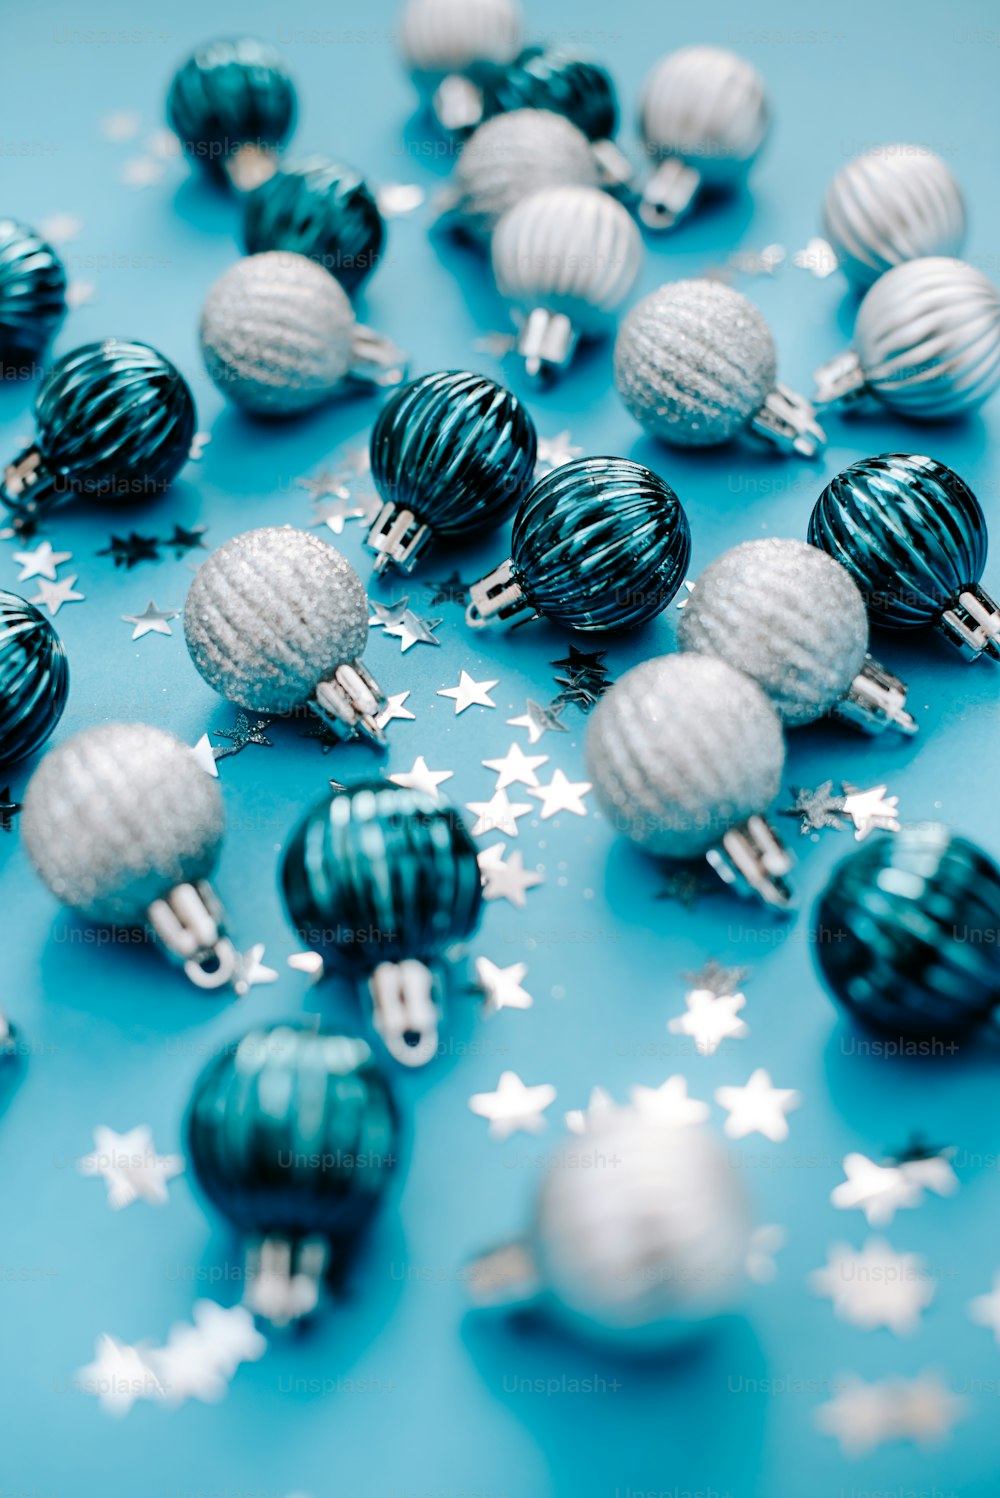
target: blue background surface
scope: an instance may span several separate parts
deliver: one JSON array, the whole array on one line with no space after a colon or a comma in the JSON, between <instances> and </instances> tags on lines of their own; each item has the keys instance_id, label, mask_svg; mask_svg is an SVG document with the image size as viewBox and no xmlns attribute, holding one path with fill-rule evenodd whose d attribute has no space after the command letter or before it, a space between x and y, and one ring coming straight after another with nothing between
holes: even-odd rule
<instances>
[{"instance_id":1,"label":"blue background surface","mask_svg":"<svg viewBox=\"0 0 1000 1498\"><path fill-rule=\"evenodd\" d=\"M408 1168L356 1267L350 1296L300 1339L276 1338L262 1362L241 1368L223 1405L139 1406L117 1423L70 1383L100 1334L160 1344L200 1295L235 1302L239 1283L214 1280L238 1255L182 1177L170 1184L170 1205L109 1212L102 1184L76 1173L95 1125L151 1125L160 1152L178 1150L185 1099L204 1059L249 1023L311 1010L352 1019L351 994L313 989L285 963L296 947L276 894L276 856L299 811L327 785L376 763L364 748L324 754L293 725L274 725L272 749L250 748L220 766L232 826L216 882L238 942L263 942L281 981L230 1004L194 994L152 950L95 945L33 879L16 836L0 836L1 998L33 1051L0 1123L2 1492L74 1498L183 1494L526 1498L698 1492L745 1498L880 1492L979 1495L996 1492L1000 1353L965 1309L1000 1265L995 1047L924 1065L860 1057L812 971L807 913L850 834L794 841L802 914L785 928L723 893L689 912L659 899L659 872L613 838L598 815L522 820L517 847L546 873L524 912L492 902L473 948L501 964L527 961L531 1011L453 1015L451 1053L423 1074L395 1077L410 1136ZM190 575L183 560L119 571L96 553L122 526L149 534L204 520L211 545L255 524L312 519L308 493L295 482L364 443L375 406L362 399L266 429L225 407L198 364L196 321L205 290L237 254L238 209L171 160L159 185L132 191L119 178L160 118L173 65L206 36L247 31L275 40L296 73L303 107L295 146L337 154L373 179L436 185L450 165L411 117L413 96L392 49L394 7L175 0L168 8L92 3L9 8L0 52L4 210L34 224L56 212L78 215L84 229L64 250L72 278L95 283L95 301L69 314L56 352L113 333L158 345L188 374L211 445L158 504L126 515L67 508L47 529L88 598L57 617L72 664L72 694L55 741L104 718L149 720L192 742L233 717L190 667L181 631L133 642L119 615L181 604ZM784 1146L753 1136L737 1147L761 1222L787 1228L775 1283L750 1290L745 1313L689 1359L662 1367L615 1362L552 1331L468 1318L460 1267L470 1254L520 1230L564 1109L582 1107L595 1083L616 1096L682 1070L699 1099L759 1067L805 1096ZM923 142L951 162L972 208L968 257L995 276L1000 238L996 14L988 4L697 5L530 0L528 32L591 46L620 80L629 145L636 94L651 61L674 46L707 40L743 50L767 76L777 119L750 194L700 214L672 238L650 243L638 294L672 277L699 273L737 247L800 249L816 231L824 182L856 150L896 140ZM999 525L1000 402L968 422L919 431L885 413L828 420L829 450L817 466L744 447L685 457L644 440L613 394L608 345L584 355L561 385L528 397L544 437L568 428L586 451L631 455L662 472L688 506L696 571L729 544L763 534L801 537L820 485L857 455L893 449L929 451L960 471ZM552 665L569 640L542 623L511 637L470 638L456 606L428 607L424 577L476 577L506 554L502 533L456 555L434 555L410 588L420 613L443 615L442 648L409 651L374 631L365 658L388 693L409 689L417 721L392 724L388 770L408 769L415 755L456 773L445 789L460 803L490 798L494 776L480 765L525 736L503 721L555 693ZM790 744L788 783L887 781L908 821L940 817L1000 853L996 791L997 675L988 662L969 667L927 638L883 639L874 648L911 682L920 738L870 742L827 727L798 733ZM833 1240L864 1241L864 1218L829 1205L847 1151L879 1157L916 1130L957 1149L960 1194L899 1215L886 1234L896 1249L922 1253L940 1284L910 1340L846 1326L804 1283ZM413 354L415 368L503 366L473 348L476 337L507 322L477 255L427 237L426 210L391 224L388 254L368 289L363 315ZM968 1398L968 1417L940 1452L893 1445L851 1462L811 1419L842 1371L878 1378L931 1367ZM788 264L775 278L736 279L774 324L783 379L807 391L811 369L846 343L854 311L839 275L822 282ZM683 1006L682 973L710 957L749 963L747 1035L708 1059L682 1052L664 1027ZM559 1089L547 1134L496 1143L466 1104L507 1069ZM498 680L497 709L459 716L435 693L462 669ZM674 611L638 636L609 643L612 672L671 647ZM0 389L0 450L11 455L30 432L31 388ZM573 780L582 779L581 714L568 708L570 731L538 746ZM119 108L143 114L140 141L113 145L100 135L101 117ZM539 1394L534 1379L597 1379L589 1394ZM0 551L0 585L19 590L9 545ZM349 525L343 549L361 564L361 527ZM371 590L388 601L408 590L392 581Z\"/></svg>"}]
</instances>

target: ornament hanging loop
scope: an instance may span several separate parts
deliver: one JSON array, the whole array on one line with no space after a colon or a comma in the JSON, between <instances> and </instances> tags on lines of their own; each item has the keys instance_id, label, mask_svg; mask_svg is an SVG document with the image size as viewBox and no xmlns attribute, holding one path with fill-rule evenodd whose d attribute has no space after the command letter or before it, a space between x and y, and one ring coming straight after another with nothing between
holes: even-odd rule
<instances>
[{"instance_id":1,"label":"ornament hanging loop","mask_svg":"<svg viewBox=\"0 0 1000 1498\"><path fill-rule=\"evenodd\" d=\"M660 163L644 186L639 207L639 216L644 225L651 230L660 232L672 229L689 211L702 183L701 174L678 157L670 157Z\"/></svg>"},{"instance_id":2,"label":"ornament hanging loop","mask_svg":"<svg viewBox=\"0 0 1000 1498\"><path fill-rule=\"evenodd\" d=\"M204 990L214 990L230 984L236 968L236 950L222 931L224 913L220 902L207 881L177 885L166 896L153 902L148 909L147 918L157 938L172 955L182 961L185 975L195 986Z\"/></svg>"},{"instance_id":3,"label":"ornament hanging loop","mask_svg":"<svg viewBox=\"0 0 1000 1498\"><path fill-rule=\"evenodd\" d=\"M939 629L950 644L969 660L975 660L984 654L1000 662L1000 608L979 585L975 584L962 590L953 604L942 614Z\"/></svg>"},{"instance_id":4,"label":"ornament hanging loop","mask_svg":"<svg viewBox=\"0 0 1000 1498\"><path fill-rule=\"evenodd\" d=\"M754 893L768 905L780 911L791 910L794 898L785 879L794 864L778 836L763 816L753 815L743 823L727 830L717 847L709 849L705 858L723 881L743 894Z\"/></svg>"},{"instance_id":5,"label":"ornament hanging loop","mask_svg":"<svg viewBox=\"0 0 1000 1498\"><path fill-rule=\"evenodd\" d=\"M509 558L484 577L469 586L470 602L466 610L466 621L469 626L478 629L529 622L525 616L538 617L515 576L512 562Z\"/></svg>"},{"instance_id":6,"label":"ornament hanging loop","mask_svg":"<svg viewBox=\"0 0 1000 1498\"><path fill-rule=\"evenodd\" d=\"M906 708L907 685L868 654L862 669L854 679L848 692L836 705L833 711L835 716L871 735L877 735L891 727L908 736L918 733L918 725Z\"/></svg>"},{"instance_id":7,"label":"ornament hanging loop","mask_svg":"<svg viewBox=\"0 0 1000 1498\"><path fill-rule=\"evenodd\" d=\"M820 409L849 405L861 400L867 393L867 382L859 357L853 350L849 349L814 370L814 378L816 382L815 402Z\"/></svg>"},{"instance_id":8,"label":"ornament hanging loop","mask_svg":"<svg viewBox=\"0 0 1000 1498\"><path fill-rule=\"evenodd\" d=\"M360 733L379 746L384 748L386 739L377 719L385 705L385 698L381 688L359 659L339 665L332 677L320 682L308 706L338 738L349 739Z\"/></svg>"},{"instance_id":9,"label":"ornament hanging loop","mask_svg":"<svg viewBox=\"0 0 1000 1498\"><path fill-rule=\"evenodd\" d=\"M417 959L405 959L397 963L383 962L376 967L368 982L373 1006L373 1023L393 1059L411 1068L423 1066L436 1056L441 1011L435 995L436 982L433 973Z\"/></svg>"},{"instance_id":10,"label":"ornament hanging loop","mask_svg":"<svg viewBox=\"0 0 1000 1498\"><path fill-rule=\"evenodd\" d=\"M32 445L4 468L0 499L24 521L42 514L57 504L63 496L60 492L58 476L49 471L38 445Z\"/></svg>"},{"instance_id":11,"label":"ornament hanging loop","mask_svg":"<svg viewBox=\"0 0 1000 1498\"><path fill-rule=\"evenodd\" d=\"M756 435L784 452L794 452L811 459L819 457L827 442L826 434L816 420L816 411L811 402L785 385L779 384L768 395L764 403L751 420L751 428Z\"/></svg>"},{"instance_id":12,"label":"ornament hanging loop","mask_svg":"<svg viewBox=\"0 0 1000 1498\"><path fill-rule=\"evenodd\" d=\"M404 382L407 376L408 364L407 356L390 340L366 325L358 324L353 328L352 341L353 358L347 377L354 383L382 388L392 388Z\"/></svg>"},{"instance_id":13,"label":"ornament hanging loop","mask_svg":"<svg viewBox=\"0 0 1000 1498\"><path fill-rule=\"evenodd\" d=\"M253 1313L276 1327L284 1327L299 1322L313 1313L318 1306L322 1284L329 1263L329 1247L322 1238L308 1238L298 1242L276 1236L262 1238L249 1243L246 1251L244 1304Z\"/></svg>"}]
</instances>

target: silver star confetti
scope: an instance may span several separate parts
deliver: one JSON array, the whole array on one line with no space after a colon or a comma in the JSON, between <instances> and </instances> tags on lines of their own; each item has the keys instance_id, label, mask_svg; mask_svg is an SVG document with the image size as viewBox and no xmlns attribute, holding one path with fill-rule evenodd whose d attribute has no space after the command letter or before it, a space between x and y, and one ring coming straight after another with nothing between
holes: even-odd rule
<instances>
[{"instance_id":1,"label":"silver star confetti","mask_svg":"<svg viewBox=\"0 0 1000 1498\"><path fill-rule=\"evenodd\" d=\"M621 1110L607 1090L600 1087L594 1087L591 1091L587 1107L583 1109L570 1110L565 1113L564 1120L568 1130L577 1135L583 1135L595 1132L605 1125Z\"/></svg>"},{"instance_id":2,"label":"silver star confetti","mask_svg":"<svg viewBox=\"0 0 1000 1498\"><path fill-rule=\"evenodd\" d=\"M399 719L413 721L416 715L408 710L405 704L411 694L408 689L402 693L389 696L386 702L386 706L378 716L376 721L378 729L384 729L389 722Z\"/></svg>"},{"instance_id":3,"label":"silver star confetti","mask_svg":"<svg viewBox=\"0 0 1000 1498\"><path fill-rule=\"evenodd\" d=\"M517 820L531 812L534 808L528 803L511 803L506 791L496 791L489 802L467 803L467 809L474 813L477 819L472 829L472 836L481 836L490 833L500 833L512 837L518 836Z\"/></svg>"},{"instance_id":4,"label":"silver star confetti","mask_svg":"<svg viewBox=\"0 0 1000 1498\"><path fill-rule=\"evenodd\" d=\"M726 966L713 958L708 960L700 970L683 972L681 976L688 984L691 989L707 991L718 997L729 996L740 992L744 983L750 975L751 969L745 966Z\"/></svg>"},{"instance_id":5,"label":"silver star confetti","mask_svg":"<svg viewBox=\"0 0 1000 1498\"><path fill-rule=\"evenodd\" d=\"M504 899L517 908L526 908L526 891L544 882L541 872L525 870L521 850L514 850L505 861L506 844L498 843L479 854L478 861L483 883L483 898L488 901Z\"/></svg>"},{"instance_id":6,"label":"silver star confetti","mask_svg":"<svg viewBox=\"0 0 1000 1498\"><path fill-rule=\"evenodd\" d=\"M630 1091L630 1100L636 1111L644 1118L652 1122L678 1126L702 1123L708 1118L710 1110L707 1104L688 1096L686 1079L683 1075L677 1074L667 1078L659 1087L633 1086Z\"/></svg>"},{"instance_id":7,"label":"silver star confetti","mask_svg":"<svg viewBox=\"0 0 1000 1498\"><path fill-rule=\"evenodd\" d=\"M28 601L35 605L47 607L50 615L55 616L65 603L84 600L85 595L75 590L78 575L73 575L54 583L41 577L38 582L38 593Z\"/></svg>"},{"instance_id":8,"label":"silver star confetti","mask_svg":"<svg viewBox=\"0 0 1000 1498\"><path fill-rule=\"evenodd\" d=\"M148 1353L148 1363L155 1371L165 1399L177 1406L189 1397L215 1404L226 1395L229 1381L242 1363L259 1360L267 1350L267 1341L256 1328L252 1314L243 1305L226 1309L212 1301L201 1300L193 1306L193 1323L179 1323L172 1327L166 1345Z\"/></svg>"},{"instance_id":9,"label":"silver star confetti","mask_svg":"<svg viewBox=\"0 0 1000 1498\"><path fill-rule=\"evenodd\" d=\"M854 1375L841 1376L835 1397L815 1410L815 1422L820 1430L837 1438L844 1456L860 1457L889 1442L911 1441L923 1448L939 1444L950 1437L953 1426L966 1414L966 1402L949 1390L935 1371L928 1369L913 1379L895 1378L869 1383Z\"/></svg>"},{"instance_id":10,"label":"silver star confetti","mask_svg":"<svg viewBox=\"0 0 1000 1498\"><path fill-rule=\"evenodd\" d=\"M439 801L438 786L453 777L453 771L433 771L429 769L423 756L417 756L409 772L396 772L386 777L393 783L404 788L421 791Z\"/></svg>"},{"instance_id":11,"label":"silver star confetti","mask_svg":"<svg viewBox=\"0 0 1000 1498\"><path fill-rule=\"evenodd\" d=\"M255 986L270 984L278 981L279 973L263 964L262 960L265 950L264 944L259 943L252 946L247 952L236 955L234 970L230 982L235 992L242 997Z\"/></svg>"},{"instance_id":12,"label":"silver star confetti","mask_svg":"<svg viewBox=\"0 0 1000 1498\"><path fill-rule=\"evenodd\" d=\"M218 769L216 761L216 751L207 733L203 733L197 742L192 748L192 753L201 769L213 778L218 778Z\"/></svg>"},{"instance_id":13,"label":"silver star confetti","mask_svg":"<svg viewBox=\"0 0 1000 1498\"><path fill-rule=\"evenodd\" d=\"M838 263L836 255L829 243L823 238L813 237L804 248L792 254L793 264L798 268L809 272L818 279L825 279L837 269Z\"/></svg>"},{"instance_id":14,"label":"silver star confetti","mask_svg":"<svg viewBox=\"0 0 1000 1498\"><path fill-rule=\"evenodd\" d=\"M493 770L498 774L496 789L503 790L516 783L534 787L539 785L536 769L548 762L548 755L526 756L518 744L513 742L503 759L485 760L481 761L484 767Z\"/></svg>"},{"instance_id":15,"label":"silver star confetti","mask_svg":"<svg viewBox=\"0 0 1000 1498\"><path fill-rule=\"evenodd\" d=\"M377 502L373 499L348 496L338 497L316 505L315 509L316 517L311 523L312 528L327 527L334 535L343 535L348 521L369 521L373 519L378 507Z\"/></svg>"},{"instance_id":16,"label":"silver star confetti","mask_svg":"<svg viewBox=\"0 0 1000 1498\"><path fill-rule=\"evenodd\" d=\"M272 720L268 718L260 718L252 720L243 711L237 711L236 719L232 728L228 730L213 730L213 735L231 740L228 746L214 748L216 761L239 753L250 744L262 747L273 747L272 741L267 738L264 731Z\"/></svg>"},{"instance_id":17,"label":"silver star confetti","mask_svg":"<svg viewBox=\"0 0 1000 1498\"><path fill-rule=\"evenodd\" d=\"M13 560L20 565L18 580L23 581L36 577L41 577L54 581L57 576L57 567L71 559L72 552L55 552L50 542L44 540L32 551L13 552Z\"/></svg>"},{"instance_id":18,"label":"silver star confetti","mask_svg":"<svg viewBox=\"0 0 1000 1498\"><path fill-rule=\"evenodd\" d=\"M725 1039L745 1037L748 1032L747 1024L737 1016L747 1001L742 993L725 996L717 996L708 990L691 990L685 997L687 1012L667 1022L670 1033L687 1035L694 1040L696 1050L703 1055L713 1054Z\"/></svg>"},{"instance_id":19,"label":"silver star confetti","mask_svg":"<svg viewBox=\"0 0 1000 1498\"><path fill-rule=\"evenodd\" d=\"M921 1256L910 1253L896 1253L884 1239L868 1238L860 1251L841 1241L830 1246L827 1265L809 1275L809 1286L817 1296L830 1299L839 1318L861 1329L887 1328L897 1335L907 1335L917 1330L922 1312L933 1299L936 1284L927 1276Z\"/></svg>"},{"instance_id":20,"label":"silver star confetti","mask_svg":"<svg viewBox=\"0 0 1000 1498\"><path fill-rule=\"evenodd\" d=\"M424 189L416 183L386 183L376 191L376 200L380 211L385 218L391 219L410 215L423 205L426 195Z\"/></svg>"},{"instance_id":21,"label":"silver star confetti","mask_svg":"<svg viewBox=\"0 0 1000 1498\"><path fill-rule=\"evenodd\" d=\"M526 1086L514 1071L506 1071L501 1075L495 1092L472 1095L469 1100L469 1109L477 1115L489 1120L489 1135L502 1141L517 1131L535 1134L542 1133L547 1125L543 1114L555 1099L557 1090L549 1084Z\"/></svg>"},{"instance_id":22,"label":"silver star confetti","mask_svg":"<svg viewBox=\"0 0 1000 1498\"><path fill-rule=\"evenodd\" d=\"M151 633L171 636L172 632L169 621L179 617L180 609L159 609L154 601L150 600L142 614L131 616L120 616L123 621L133 625L132 641L137 640Z\"/></svg>"},{"instance_id":23,"label":"silver star confetti","mask_svg":"<svg viewBox=\"0 0 1000 1498\"><path fill-rule=\"evenodd\" d=\"M918 1206L924 1194L918 1182L908 1178L901 1167L895 1164L880 1165L860 1153L851 1153L844 1158L843 1167L846 1179L831 1192L831 1202L837 1209L846 1210L861 1208L870 1226L883 1227L892 1222L896 1210Z\"/></svg>"},{"instance_id":24,"label":"silver star confetti","mask_svg":"<svg viewBox=\"0 0 1000 1498\"><path fill-rule=\"evenodd\" d=\"M547 731L568 732L568 728L561 720L561 708L547 708L530 698L527 701L525 714L519 717L506 720L508 726L522 727L528 730L529 744L536 744Z\"/></svg>"},{"instance_id":25,"label":"silver star confetti","mask_svg":"<svg viewBox=\"0 0 1000 1498\"><path fill-rule=\"evenodd\" d=\"M565 429L552 438L539 437L537 445L537 464L535 474L536 480L582 456L584 449L573 444L570 431Z\"/></svg>"},{"instance_id":26,"label":"silver star confetti","mask_svg":"<svg viewBox=\"0 0 1000 1498\"><path fill-rule=\"evenodd\" d=\"M432 632L443 620L439 618L424 619L415 614L409 607L409 596L387 606L372 601L374 613L369 622L372 627L382 627L386 635L399 637L402 654L417 644L439 646L440 642Z\"/></svg>"},{"instance_id":27,"label":"silver star confetti","mask_svg":"<svg viewBox=\"0 0 1000 1498\"><path fill-rule=\"evenodd\" d=\"M106 1183L108 1202L113 1210L120 1210L141 1199L156 1205L165 1205L168 1200L167 1181L181 1173L184 1167L183 1159L176 1155L158 1155L154 1148L151 1130L145 1126L138 1126L125 1134L119 1134L104 1125L94 1129L94 1151L77 1162L80 1174L102 1177Z\"/></svg>"},{"instance_id":28,"label":"silver star confetti","mask_svg":"<svg viewBox=\"0 0 1000 1498\"><path fill-rule=\"evenodd\" d=\"M769 1073L763 1069L757 1069L751 1075L745 1087L727 1086L716 1088L715 1099L729 1114L723 1129L728 1137L738 1139L757 1132L775 1142L781 1142L788 1138L789 1128L785 1114L801 1106L801 1094L793 1089L781 1089L773 1086Z\"/></svg>"},{"instance_id":29,"label":"silver star confetti","mask_svg":"<svg viewBox=\"0 0 1000 1498\"><path fill-rule=\"evenodd\" d=\"M543 821L564 812L584 817L587 813L583 798L591 788L590 782L570 783L561 769L557 769L548 785L529 787L527 793L537 798L542 802L540 816Z\"/></svg>"},{"instance_id":30,"label":"silver star confetti","mask_svg":"<svg viewBox=\"0 0 1000 1498\"><path fill-rule=\"evenodd\" d=\"M475 970L478 983L484 994L483 1014L490 1016L505 1008L528 1009L534 1004L532 997L521 985L527 974L527 966L519 962L502 969L486 957L478 957L475 962Z\"/></svg>"},{"instance_id":31,"label":"silver star confetti","mask_svg":"<svg viewBox=\"0 0 1000 1498\"><path fill-rule=\"evenodd\" d=\"M898 816L898 796L886 796L887 786L883 784L865 791L844 782L843 789L844 793L843 808L855 825L855 840L862 841L874 830L900 831Z\"/></svg>"},{"instance_id":32,"label":"silver star confetti","mask_svg":"<svg viewBox=\"0 0 1000 1498\"><path fill-rule=\"evenodd\" d=\"M95 1395L105 1413L118 1417L126 1415L138 1399L163 1400L164 1391L153 1369L139 1348L122 1343L105 1333L98 1338L95 1348L95 1360L79 1370L74 1377L74 1384L82 1392Z\"/></svg>"},{"instance_id":33,"label":"silver star confetti","mask_svg":"<svg viewBox=\"0 0 1000 1498\"><path fill-rule=\"evenodd\" d=\"M498 680L476 681L462 668L459 682L456 687L438 690L437 696L454 700L456 717L474 705L495 709L496 704L490 696L490 690L498 685Z\"/></svg>"},{"instance_id":34,"label":"silver star confetti","mask_svg":"<svg viewBox=\"0 0 1000 1498\"><path fill-rule=\"evenodd\" d=\"M994 1273L991 1292L977 1297L969 1302L968 1311L971 1320L978 1325L989 1328L993 1332L997 1345L1000 1346L1000 1271Z\"/></svg>"}]
</instances>

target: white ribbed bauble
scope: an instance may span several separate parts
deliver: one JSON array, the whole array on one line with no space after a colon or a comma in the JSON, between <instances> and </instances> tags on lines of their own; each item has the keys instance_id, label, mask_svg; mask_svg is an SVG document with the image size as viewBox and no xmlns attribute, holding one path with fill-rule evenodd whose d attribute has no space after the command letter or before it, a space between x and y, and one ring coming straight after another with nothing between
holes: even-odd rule
<instances>
[{"instance_id":1,"label":"white ribbed bauble","mask_svg":"<svg viewBox=\"0 0 1000 1498\"><path fill-rule=\"evenodd\" d=\"M464 145L455 168L452 183L445 197L446 213L471 234L488 238L505 212L522 199L543 188L567 185L598 187L599 173L593 147L585 135L566 118L551 111L524 109L494 116L478 127Z\"/></svg>"},{"instance_id":2,"label":"white ribbed bauble","mask_svg":"<svg viewBox=\"0 0 1000 1498\"><path fill-rule=\"evenodd\" d=\"M921 147L899 144L870 149L847 162L832 178L823 201L823 230L850 282L863 290L893 266L921 257L954 256L961 252L966 233L966 211L961 191L949 167L939 156Z\"/></svg>"},{"instance_id":3,"label":"white ribbed bauble","mask_svg":"<svg viewBox=\"0 0 1000 1498\"><path fill-rule=\"evenodd\" d=\"M399 16L399 47L404 63L421 88L433 89L448 74L464 72L476 62L490 62L501 65L512 62L522 46L523 24L520 6L513 0L407 0Z\"/></svg>"},{"instance_id":4,"label":"white ribbed bauble","mask_svg":"<svg viewBox=\"0 0 1000 1498\"><path fill-rule=\"evenodd\" d=\"M729 50L708 46L692 46L668 54L653 67L643 87L640 105L640 126L649 155L662 159L676 156L695 169L706 185L730 186L744 179L766 136L770 117L764 80L749 62Z\"/></svg>"}]
</instances>

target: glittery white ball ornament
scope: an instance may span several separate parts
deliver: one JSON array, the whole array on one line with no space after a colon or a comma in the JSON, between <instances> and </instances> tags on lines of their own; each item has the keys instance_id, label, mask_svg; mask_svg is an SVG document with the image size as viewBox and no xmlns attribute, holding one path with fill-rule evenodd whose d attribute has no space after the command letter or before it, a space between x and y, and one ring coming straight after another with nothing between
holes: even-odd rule
<instances>
[{"instance_id":1,"label":"glittery white ball ornament","mask_svg":"<svg viewBox=\"0 0 1000 1498\"><path fill-rule=\"evenodd\" d=\"M505 65L513 61L522 45L523 25L521 10L515 0L407 0L399 16L399 49L404 62L420 91L431 92L448 75L465 73L473 64L483 62Z\"/></svg>"},{"instance_id":2,"label":"glittery white ball ornament","mask_svg":"<svg viewBox=\"0 0 1000 1498\"><path fill-rule=\"evenodd\" d=\"M818 401L828 406L871 394L895 412L919 420L945 419L977 408L1000 386L1000 292L979 270L957 259L933 257L904 262L883 274L867 292L858 311L852 348L816 371Z\"/></svg>"},{"instance_id":3,"label":"glittery white ball ornament","mask_svg":"<svg viewBox=\"0 0 1000 1498\"><path fill-rule=\"evenodd\" d=\"M165 945L184 962L188 976L201 987L216 987L231 975L234 953L220 932L221 908L207 882L217 863L225 826L222 798L217 783L200 767L189 747L165 731L149 725L112 723L88 729L46 753L25 790L21 827L24 848L44 883L64 905L96 922L130 927L149 922Z\"/></svg>"},{"instance_id":4,"label":"glittery white ball ornament","mask_svg":"<svg viewBox=\"0 0 1000 1498\"><path fill-rule=\"evenodd\" d=\"M546 188L523 199L504 214L492 236L492 264L499 292L514 304L521 330L517 346L530 375L554 371L568 364L579 337L594 338L607 332L617 311L635 284L643 258L640 234L629 212L608 194L590 187L563 186Z\"/></svg>"},{"instance_id":5,"label":"glittery white ball ornament","mask_svg":"<svg viewBox=\"0 0 1000 1498\"><path fill-rule=\"evenodd\" d=\"M242 258L219 277L207 295L201 315L200 334L202 353L209 375L221 392L248 412L279 417L310 409L336 394L348 379L384 385L398 384L403 377L403 356L390 343L357 322L350 301L338 282L319 265L304 256L285 251L271 251Z\"/></svg>"},{"instance_id":6,"label":"glittery white ball ornament","mask_svg":"<svg viewBox=\"0 0 1000 1498\"><path fill-rule=\"evenodd\" d=\"M703 447L721 444L748 428L781 449L815 457L826 440L810 403L777 382L777 357L773 339L763 315L741 294L714 281L684 280L662 286L633 307L620 326L614 353L614 382L625 405L650 435L680 447Z\"/></svg>"},{"instance_id":7,"label":"glittery white ball ornament","mask_svg":"<svg viewBox=\"0 0 1000 1498\"><path fill-rule=\"evenodd\" d=\"M935 153L913 145L897 144L870 149L849 161L832 178L823 201L823 230L848 279L857 288L866 289L887 270L903 262L927 256L955 256L961 251L966 236L966 213L961 191L948 165Z\"/></svg>"},{"instance_id":8,"label":"glittery white ball ornament","mask_svg":"<svg viewBox=\"0 0 1000 1498\"><path fill-rule=\"evenodd\" d=\"M621 1350L653 1350L681 1343L733 1308L742 1290L751 1234L751 1216L740 1174L709 1131L697 1126L670 1126L645 1120L630 1109L620 1109L583 1141L575 1138L553 1159L539 1192L526 1240L494 1251L473 1263L469 1277L470 1293L477 1305L509 1308L534 1303L577 1334ZM578 1164L584 1150L592 1157L584 1170Z\"/></svg>"},{"instance_id":9,"label":"glittery white ball ornament","mask_svg":"<svg viewBox=\"0 0 1000 1498\"><path fill-rule=\"evenodd\" d=\"M493 116L476 129L464 145L454 171L452 183L441 199L442 218L472 235L487 239L505 212L522 199L543 188L564 185L599 187L599 169L593 146L584 133L563 116L548 111L524 109Z\"/></svg>"},{"instance_id":10,"label":"glittery white ball ornament","mask_svg":"<svg viewBox=\"0 0 1000 1498\"><path fill-rule=\"evenodd\" d=\"M214 551L200 567L189 590L184 610L184 630L191 658L205 681L223 696L255 713L283 715L304 707L318 714L336 734L347 738L362 732L382 743L377 717L384 704L383 694L359 659L367 642L369 609L365 590L356 572L337 550L312 533L284 526L263 528L239 534Z\"/></svg>"},{"instance_id":11,"label":"glittery white ball ornament","mask_svg":"<svg viewBox=\"0 0 1000 1498\"><path fill-rule=\"evenodd\" d=\"M746 178L768 132L769 112L764 80L749 62L729 50L708 46L692 46L662 57L647 77L640 102L640 126L648 154L660 163L643 191L639 215L651 229L668 229L687 213L700 188L730 189Z\"/></svg>"},{"instance_id":12,"label":"glittery white ball ornament","mask_svg":"<svg viewBox=\"0 0 1000 1498\"><path fill-rule=\"evenodd\" d=\"M585 747L588 773L597 797L614 828L651 853L673 859L691 859L705 855L725 881L748 886L769 903L786 906L791 898L782 880L791 862L762 816L779 792L786 750L780 720L766 695L756 683L720 659L693 654L654 658L625 673L600 700L589 721Z\"/></svg>"}]
</instances>

